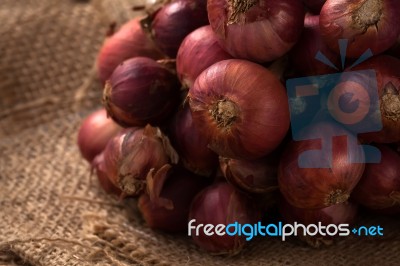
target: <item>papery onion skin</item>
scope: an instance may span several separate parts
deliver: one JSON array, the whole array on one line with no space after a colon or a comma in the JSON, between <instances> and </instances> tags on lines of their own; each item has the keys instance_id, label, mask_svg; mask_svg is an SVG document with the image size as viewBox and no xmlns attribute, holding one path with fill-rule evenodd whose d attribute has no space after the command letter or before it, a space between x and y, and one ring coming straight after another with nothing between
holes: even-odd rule
<instances>
[{"instance_id":1,"label":"papery onion skin","mask_svg":"<svg viewBox=\"0 0 400 266\"><path fill-rule=\"evenodd\" d=\"M323 208L342 203L348 200L352 191L359 181L363 173L365 164L352 162L363 162L365 157L362 148L356 149L348 147L348 142L357 143L356 137L346 130L333 123L321 122L312 126L304 130L303 136L301 141L293 141L287 147L281 159L278 172L278 180L281 193L290 204L298 208L305 208L312 209ZM331 167L323 168L301 168L298 159L300 154L310 150L321 150L321 153L310 155L306 162L329 162L329 156L332 156L332 160ZM332 149L327 146L322 149L321 141L332 142ZM318 137L314 136L314 132L318 132Z\"/></svg>"},{"instance_id":2,"label":"papery onion skin","mask_svg":"<svg viewBox=\"0 0 400 266\"><path fill-rule=\"evenodd\" d=\"M189 88L193 86L195 80L201 72L213 64L220 61L233 58L233 57L222 49L218 42L218 39L211 27L208 25L197 29L188 35L183 41L178 50L176 61L176 65L178 76L184 88Z\"/></svg>"},{"instance_id":3,"label":"papery onion skin","mask_svg":"<svg viewBox=\"0 0 400 266\"><path fill-rule=\"evenodd\" d=\"M328 58L334 65L338 65L340 61L339 56L330 50L328 46L323 42L320 32L319 27L319 16L313 16L309 18L309 21L305 20L305 27L299 40L290 52L290 59L292 67L294 67L298 73L305 76L322 75L336 72L336 70L325 64L315 59L318 52L320 52Z\"/></svg>"},{"instance_id":4,"label":"papery onion skin","mask_svg":"<svg viewBox=\"0 0 400 266\"><path fill-rule=\"evenodd\" d=\"M188 105L185 105L182 109L177 112L170 124L170 134L171 140L180 157L180 159L185 168L197 174L204 176L209 176L214 173L218 165L218 155L207 147L208 143L206 138L198 129L195 125Z\"/></svg>"},{"instance_id":5,"label":"papery onion skin","mask_svg":"<svg viewBox=\"0 0 400 266\"><path fill-rule=\"evenodd\" d=\"M285 223L293 224L295 222L306 225L322 223L320 225L326 226L333 224L337 225L344 224L349 224L350 226L355 223L358 210L358 205L352 202L347 202L320 209L305 209L297 208L291 205L281 196L279 203L279 211ZM335 237L327 235L324 231L325 236L319 234L315 236L304 236L303 229L297 233L298 238L310 245L317 248L324 245L330 245Z\"/></svg>"},{"instance_id":6,"label":"papery onion skin","mask_svg":"<svg viewBox=\"0 0 400 266\"><path fill-rule=\"evenodd\" d=\"M112 194L118 196L122 195L122 191L116 186L112 183L107 174L105 166L104 157L104 153L100 153L93 161L92 164L93 170L96 174L98 178L99 183L103 190L108 194Z\"/></svg>"},{"instance_id":7,"label":"papery onion skin","mask_svg":"<svg viewBox=\"0 0 400 266\"><path fill-rule=\"evenodd\" d=\"M122 128L116 124L113 120L107 118L107 113L105 109L101 109L94 112L89 115L83 120L79 129L77 142L82 156L90 163L97 155L101 153L106 146L109 140L117 134Z\"/></svg>"},{"instance_id":8,"label":"papery onion skin","mask_svg":"<svg viewBox=\"0 0 400 266\"><path fill-rule=\"evenodd\" d=\"M231 223L237 222L242 225L247 223L251 224L257 221L260 217L260 213L253 206L252 199L246 195L237 191L229 184L224 182L220 182L206 188L197 195L193 201L190 209L189 220L196 219L192 226L199 224L211 224L215 226L219 224L227 225ZM194 242L203 249L213 254L224 254L235 255L241 251L246 241L244 236L230 236L226 234L222 236L215 235L208 236L201 230L197 237L192 229L191 234Z\"/></svg>"},{"instance_id":9,"label":"papery onion skin","mask_svg":"<svg viewBox=\"0 0 400 266\"><path fill-rule=\"evenodd\" d=\"M381 131L377 132L366 133L360 134L360 138L364 141L368 142L387 143L400 142L400 59L395 58L387 55L380 55L367 60L351 70L352 71L371 69L375 70L380 101L380 109L382 125L383 127Z\"/></svg>"},{"instance_id":10,"label":"papery onion skin","mask_svg":"<svg viewBox=\"0 0 400 266\"><path fill-rule=\"evenodd\" d=\"M122 131L116 136L110 140L103 152L104 156L104 168L106 174L114 185L123 191L124 196L138 196L146 189L146 181L151 169L154 174L166 164L177 164L179 159L177 154L170 144L168 138L157 128L148 125L144 128L128 128Z\"/></svg>"},{"instance_id":11,"label":"papery onion skin","mask_svg":"<svg viewBox=\"0 0 400 266\"><path fill-rule=\"evenodd\" d=\"M138 204L139 209L146 223L150 228L163 230L169 232L187 232L189 211L192 200L196 195L210 183L210 180L203 178L183 169L174 169L168 178L161 191L161 197L171 200L173 204L173 209L169 210L152 202L148 194L143 194L139 197Z\"/></svg>"},{"instance_id":12,"label":"papery onion skin","mask_svg":"<svg viewBox=\"0 0 400 266\"><path fill-rule=\"evenodd\" d=\"M179 83L175 75L161 64L149 58L141 57L136 57L126 61L117 67L110 78L105 85L103 93L103 103L109 116L120 125L125 127L134 126L143 126L149 123L153 125L158 125L163 122L176 109L179 99Z\"/></svg>"},{"instance_id":13,"label":"papery onion skin","mask_svg":"<svg viewBox=\"0 0 400 266\"><path fill-rule=\"evenodd\" d=\"M381 153L381 162L376 164L367 164L365 171L360 181L354 190L352 196L359 204L376 211L387 214L391 214L400 213L400 155L388 147L383 145L377 145Z\"/></svg>"},{"instance_id":14,"label":"papery onion skin","mask_svg":"<svg viewBox=\"0 0 400 266\"><path fill-rule=\"evenodd\" d=\"M400 2L396 0L327 0L320 13L320 23L321 33L327 45L339 54L339 50L338 39L348 39L347 56L353 58L358 58L369 48L374 55L380 54L392 46L395 42L400 33L400 16L397 14L400 9Z\"/></svg>"},{"instance_id":15,"label":"papery onion skin","mask_svg":"<svg viewBox=\"0 0 400 266\"><path fill-rule=\"evenodd\" d=\"M302 31L304 15L304 8L301 0L283 0L279 1L265 0L256 1L208 0L207 4L208 16L210 24L213 29L220 38L222 47L229 53L235 57L261 63L272 61L280 57L290 50L297 41ZM233 7L236 3L237 7Z\"/></svg>"},{"instance_id":16,"label":"papery onion skin","mask_svg":"<svg viewBox=\"0 0 400 266\"><path fill-rule=\"evenodd\" d=\"M120 29L105 41L98 55L96 64L99 78L103 84L109 79L114 70L119 64L128 59L139 56L149 57L154 59L158 59L162 58L162 54L158 50L158 49L142 29L139 22L141 18L135 18L122 25Z\"/></svg>"},{"instance_id":17,"label":"papery onion skin","mask_svg":"<svg viewBox=\"0 0 400 266\"><path fill-rule=\"evenodd\" d=\"M208 24L206 5L206 0L176 0L163 6L156 14L151 24L151 33L155 43L165 55L171 58L175 58L177 54L180 44L187 35L194 30L200 27Z\"/></svg>"},{"instance_id":18,"label":"papery onion skin","mask_svg":"<svg viewBox=\"0 0 400 266\"><path fill-rule=\"evenodd\" d=\"M254 63L248 61L236 59L231 59L218 62L202 72L196 80L194 85L189 91L188 98L193 120L199 129L208 138L208 147L221 156L230 158L243 159L255 159L265 156L277 147L286 135L289 127L289 114L288 101L285 89L277 78L268 70Z\"/></svg>"},{"instance_id":19,"label":"papery onion skin","mask_svg":"<svg viewBox=\"0 0 400 266\"><path fill-rule=\"evenodd\" d=\"M279 161L279 157L274 153L272 154L257 160L248 161L246 160L239 160L221 157L219 158L220 162L220 167L226 180L238 189L248 193L266 193L274 191L278 189L277 172Z\"/></svg>"}]
</instances>

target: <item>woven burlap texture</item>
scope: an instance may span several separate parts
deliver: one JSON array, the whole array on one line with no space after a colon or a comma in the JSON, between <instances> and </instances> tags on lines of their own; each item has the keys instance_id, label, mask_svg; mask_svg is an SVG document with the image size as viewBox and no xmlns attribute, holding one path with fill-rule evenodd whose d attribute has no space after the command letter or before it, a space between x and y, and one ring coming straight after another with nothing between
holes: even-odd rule
<instances>
[{"instance_id":1,"label":"woven burlap texture","mask_svg":"<svg viewBox=\"0 0 400 266\"><path fill-rule=\"evenodd\" d=\"M144 224L137 212L134 201L120 202L108 196L101 191L95 179L89 180L89 165L80 157L76 144L76 134L83 117L100 106L101 87L95 77L94 61L110 22L121 23L136 15L130 8L140 1L112 0L82 1L62 0L0 0L0 210L0 265L232 265L398 265L400 258L400 234L398 219L373 220L369 218L368 223L384 226L386 234L385 238L348 238L329 248L313 249L293 240L284 243L278 239L256 239L239 255L233 258L215 257L198 250L185 235L169 235L149 230Z\"/></svg>"}]
</instances>

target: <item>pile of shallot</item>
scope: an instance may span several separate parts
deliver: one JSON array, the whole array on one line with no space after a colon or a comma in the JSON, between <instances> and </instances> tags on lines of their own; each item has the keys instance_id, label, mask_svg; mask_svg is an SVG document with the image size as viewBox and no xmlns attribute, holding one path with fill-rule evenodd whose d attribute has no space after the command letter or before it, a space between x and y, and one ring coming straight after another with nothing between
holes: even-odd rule
<instances>
[{"instance_id":1,"label":"pile of shallot","mask_svg":"<svg viewBox=\"0 0 400 266\"><path fill-rule=\"evenodd\" d=\"M93 113L84 120L79 131L78 144L82 155L89 163L104 191L119 198L135 197L145 223L151 228L172 233L188 233L188 222L195 219L195 224L227 225L234 222L254 224L276 215L275 219L285 223L326 224L356 223L357 209L379 215L396 215L400 212L400 1L396 0L244 0L162 0L150 2L143 7L146 15L127 22L105 40L97 59L98 76L104 86L102 101L104 108ZM319 104L328 100L303 97L297 102L289 102L286 81L295 78L328 75L374 69L379 107L366 124L380 121L380 130L372 132L342 122L355 110L371 105L370 99L357 86L363 83L361 74L346 80L337 80L341 110L330 108L327 113ZM192 234L193 241L203 249L213 254L236 254L247 244L244 235L206 235L201 229L199 234ZM378 162L369 162L361 144L367 145L380 153ZM314 246L332 241L318 235L299 238ZM298 111L309 115L304 120L296 121ZM300 133L293 129L306 120ZM347 40L345 51L338 40ZM370 59L356 61L365 57L368 50ZM329 149L321 149L329 142Z\"/></svg>"}]
</instances>

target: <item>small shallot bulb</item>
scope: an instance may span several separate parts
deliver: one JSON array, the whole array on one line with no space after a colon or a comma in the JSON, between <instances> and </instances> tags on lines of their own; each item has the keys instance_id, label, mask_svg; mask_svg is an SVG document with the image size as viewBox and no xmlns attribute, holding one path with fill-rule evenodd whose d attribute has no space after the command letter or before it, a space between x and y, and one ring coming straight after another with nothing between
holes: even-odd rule
<instances>
[{"instance_id":1,"label":"small shallot bulb","mask_svg":"<svg viewBox=\"0 0 400 266\"><path fill-rule=\"evenodd\" d=\"M360 181L354 190L352 196L358 203L370 209L383 213L389 214L400 213L400 155L388 147L383 145L377 145L381 153L381 162L376 164L367 164L365 171Z\"/></svg>"},{"instance_id":2,"label":"small shallot bulb","mask_svg":"<svg viewBox=\"0 0 400 266\"><path fill-rule=\"evenodd\" d=\"M105 192L109 194L113 194L117 196L120 196L122 192L119 188L112 183L108 176L106 172L104 159L104 155L105 154L101 153L93 160L92 165L93 169L91 170L96 173L100 185Z\"/></svg>"},{"instance_id":3,"label":"small shallot bulb","mask_svg":"<svg viewBox=\"0 0 400 266\"><path fill-rule=\"evenodd\" d=\"M168 69L164 65L149 58L141 57L135 57L124 62L116 68L109 80L106 84L103 93L103 102L107 110L108 115L112 117L116 122L125 127L134 126L143 126L149 123L153 125L157 125L164 121L176 108L179 100L179 83L175 75Z\"/></svg>"},{"instance_id":4,"label":"small shallot bulb","mask_svg":"<svg viewBox=\"0 0 400 266\"><path fill-rule=\"evenodd\" d=\"M150 228L163 230L169 232L187 232L188 220L190 205L194 197L211 182L210 180L203 178L183 169L173 168L168 174L168 176L164 184L162 184L159 197L171 201L172 205L171 209L159 205L151 200L151 198L147 193L143 194L139 197L138 204L139 209L146 223Z\"/></svg>"},{"instance_id":5,"label":"small shallot bulb","mask_svg":"<svg viewBox=\"0 0 400 266\"><path fill-rule=\"evenodd\" d=\"M160 129L148 125L144 128L129 128L124 130L110 140L103 152L104 160L104 171L114 185L122 190L124 196L137 196L145 190L146 186L146 179L152 176L158 176L164 173L164 166L170 164L176 164L179 158L177 154L170 144L168 138L162 133Z\"/></svg>"},{"instance_id":6,"label":"small shallot bulb","mask_svg":"<svg viewBox=\"0 0 400 266\"><path fill-rule=\"evenodd\" d=\"M365 165L365 159L364 152L361 146L357 145L357 138L348 131L333 123L324 122L320 122L309 127L304 130L301 137L302 141L294 141L288 145L281 159L278 172L278 180L281 193L290 204L298 208L307 208L312 209L323 208L342 203L347 201L352 191L359 181L363 173Z\"/></svg>"},{"instance_id":7,"label":"small shallot bulb","mask_svg":"<svg viewBox=\"0 0 400 266\"><path fill-rule=\"evenodd\" d=\"M210 25L219 37L222 45L224 49L236 58L245 59L259 63L272 61L282 56L290 50L297 41L300 36L303 27L304 9L302 2L299 0L259 0L261 1L247 0L240 1L232 0L208 0L207 8Z\"/></svg>"},{"instance_id":8,"label":"small shallot bulb","mask_svg":"<svg viewBox=\"0 0 400 266\"><path fill-rule=\"evenodd\" d=\"M198 194L193 201L190 209L189 222L192 226L210 224L216 226L220 224L226 225L237 222L239 224L251 224L257 221L260 217L259 211L254 209L254 205L251 198L235 190L229 183L219 182L205 189ZM213 254L224 254L235 255L241 251L246 242L246 237L242 235L230 236L226 234L221 236L216 234L209 236L205 235L204 230L200 230L197 236L194 231L190 232L195 243L203 249Z\"/></svg>"},{"instance_id":9,"label":"small shallot bulb","mask_svg":"<svg viewBox=\"0 0 400 266\"><path fill-rule=\"evenodd\" d=\"M153 19L148 27L155 44L157 45L164 54L171 58L175 58L177 54L180 44L187 35L194 30L200 27L208 24L206 5L206 0L176 0L167 4L157 11Z\"/></svg>"},{"instance_id":10,"label":"small shallot bulb","mask_svg":"<svg viewBox=\"0 0 400 266\"><path fill-rule=\"evenodd\" d=\"M219 61L202 72L196 80L194 85L189 91L188 98L193 120L199 131L207 137L209 148L221 156L230 158L251 160L265 156L278 146L285 136L289 128L289 112L288 101L285 89L277 77L272 72L257 64L248 61L236 59Z\"/></svg>"},{"instance_id":11,"label":"small shallot bulb","mask_svg":"<svg viewBox=\"0 0 400 266\"><path fill-rule=\"evenodd\" d=\"M105 109L101 109L92 113L84 119L79 129L77 142L79 148L82 155L88 162L92 162L93 159L104 150L109 140L117 134L122 128L115 123L112 119L107 118L107 113Z\"/></svg>"},{"instance_id":12,"label":"small shallot bulb","mask_svg":"<svg viewBox=\"0 0 400 266\"><path fill-rule=\"evenodd\" d=\"M173 145L176 149L185 168L197 174L204 176L209 176L216 171L218 163L218 156L212 150L207 147L208 143L206 137L198 130L193 121L191 113L188 105L185 105L185 107L177 112L170 125L170 135Z\"/></svg>"},{"instance_id":13,"label":"small shallot bulb","mask_svg":"<svg viewBox=\"0 0 400 266\"><path fill-rule=\"evenodd\" d=\"M355 223L357 214L357 204L350 202L346 202L320 209L305 209L297 208L291 205L283 198L281 198L279 204L279 210L284 222L287 223L292 224L296 222L307 226L311 224L318 225L319 223L327 228L321 233L314 236L305 235L304 229L298 232L297 236L311 246L318 247L332 244L333 240L338 233L336 229L330 225L350 224L350 226Z\"/></svg>"},{"instance_id":14,"label":"small shallot bulb","mask_svg":"<svg viewBox=\"0 0 400 266\"><path fill-rule=\"evenodd\" d=\"M223 173L228 182L235 186L237 188L246 192L253 193L267 193L278 189L277 172L279 158L275 153L257 160L247 161L249 160L239 160L221 157L220 158L220 166Z\"/></svg>"},{"instance_id":15,"label":"small shallot bulb","mask_svg":"<svg viewBox=\"0 0 400 266\"><path fill-rule=\"evenodd\" d=\"M183 41L178 51L176 65L178 77L185 88L189 88L193 86L195 80L202 71L217 62L227 59L232 59L231 55L224 51L218 42L218 38L209 25L197 29L188 35Z\"/></svg>"},{"instance_id":16,"label":"small shallot bulb","mask_svg":"<svg viewBox=\"0 0 400 266\"><path fill-rule=\"evenodd\" d=\"M348 39L347 56L354 58L360 57L367 49L371 49L372 53L376 55L382 53L393 45L400 33L400 16L397 14L400 9L400 1L396 0L327 0L320 13L320 27L322 36L328 46L339 54L339 50L338 39Z\"/></svg>"},{"instance_id":17,"label":"small shallot bulb","mask_svg":"<svg viewBox=\"0 0 400 266\"><path fill-rule=\"evenodd\" d=\"M128 59L139 56L149 57L154 59L158 59L162 58L162 54L158 50L151 40L142 29L139 22L140 18L135 18L126 23L114 34L106 39L99 53L97 60L97 66L99 78L103 84L109 79L114 70L119 64Z\"/></svg>"}]
</instances>

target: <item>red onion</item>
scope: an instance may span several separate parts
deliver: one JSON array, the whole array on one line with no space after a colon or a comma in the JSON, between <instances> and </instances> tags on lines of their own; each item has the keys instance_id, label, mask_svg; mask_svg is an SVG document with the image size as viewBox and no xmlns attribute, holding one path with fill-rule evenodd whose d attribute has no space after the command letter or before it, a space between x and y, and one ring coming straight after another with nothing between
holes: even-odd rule
<instances>
[{"instance_id":1,"label":"red onion","mask_svg":"<svg viewBox=\"0 0 400 266\"><path fill-rule=\"evenodd\" d=\"M312 224L318 225L320 222L322 226L346 224L352 225L356 221L357 209L358 209L356 204L351 202L347 202L335 205L320 209L305 209L297 208L291 205L281 197L279 208L281 214L284 222L292 224L295 222L300 223L306 226ZM333 237L329 235L327 231L331 234L333 233L333 229L325 229L322 233L326 236L319 234L313 237L304 235L304 231L298 232L298 237L313 247L319 247L322 245L328 245L332 243Z\"/></svg>"},{"instance_id":2,"label":"red onion","mask_svg":"<svg viewBox=\"0 0 400 266\"><path fill-rule=\"evenodd\" d=\"M157 124L164 121L175 109L179 100L179 86L178 81L175 75L161 64L149 58L141 57L137 57L126 61L115 69L109 81L106 83L103 94L103 101L109 115L122 126L143 126L148 123Z\"/></svg>"},{"instance_id":3,"label":"red onion","mask_svg":"<svg viewBox=\"0 0 400 266\"><path fill-rule=\"evenodd\" d=\"M364 169L364 163L354 163L364 161L364 151L359 147L354 147L357 142L357 138L351 135L351 133L335 124L324 122L318 124L314 124L304 131L301 139L306 139L301 141L295 141L289 144L284 153L281 159L278 172L278 181L281 192L289 203L298 208L324 208L335 204L339 204L348 200L351 192L360 179ZM320 164L317 167L302 167L306 163L314 165ZM311 154L310 150L317 150ZM331 142L331 148L328 146Z\"/></svg>"},{"instance_id":4,"label":"red onion","mask_svg":"<svg viewBox=\"0 0 400 266\"><path fill-rule=\"evenodd\" d=\"M389 143L400 141L400 65L400 59L385 55L381 55L372 58L362 63L352 70L374 69L376 73L377 83L380 100L380 108L382 123L383 127L381 131L363 134L359 135L362 139L368 142Z\"/></svg>"},{"instance_id":5,"label":"red onion","mask_svg":"<svg viewBox=\"0 0 400 266\"><path fill-rule=\"evenodd\" d=\"M196 244L208 252L215 254L228 254L233 255L239 253L246 241L244 235L238 236L220 235L214 234L208 237L204 232L204 228L200 228L198 236L195 229L191 230L190 225L195 226L201 224L210 224L215 226L219 224L227 225L236 222L240 224L253 223L257 221L260 217L258 211L254 209L252 200L245 195L238 192L230 185L226 183L221 182L213 185L205 189L198 194L193 201L190 209L189 220L189 229L193 239ZM195 219L193 223L191 221Z\"/></svg>"},{"instance_id":6,"label":"red onion","mask_svg":"<svg viewBox=\"0 0 400 266\"><path fill-rule=\"evenodd\" d=\"M218 156L211 150L207 146L208 142L204 135L199 131L193 122L191 113L188 105L187 105L176 114L171 124L171 140L179 155L182 163L189 170L199 175L208 176L215 172L218 164Z\"/></svg>"},{"instance_id":7,"label":"red onion","mask_svg":"<svg viewBox=\"0 0 400 266\"><path fill-rule=\"evenodd\" d=\"M83 121L79 129L77 142L81 153L84 158L90 163L97 155L101 153L106 146L109 140L118 133L122 129L115 122L107 118L107 114L105 109L101 109L92 113L87 117Z\"/></svg>"},{"instance_id":8,"label":"red onion","mask_svg":"<svg viewBox=\"0 0 400 266\"><path fill-rule=\"evenodd\" d=\"M326 0L303 0L303 2L313 13L318 14L319 14L323 5L325 4Z\"/></svg>"},{"instance_id":9,"label":"red onion","mask_svg":"<svg viewBox=\"0 0 400 266\"><path fill-rule=\"evenodd\" d=\"M135 18L126 23L113 35L107 39L105 41L99 53L97 60L97 65L99 78L104 84L109 78L117 66L124 61L130 58L141 56L149 57L157 60L163 56L161 54L151 40L142 29L139 22L140 18Z\"/></svg>"},{"instance_id":10,"label":"red onion","mask_svg":"<svg viewBox=\"0 0 400 266\"><path fill-rule=\"evenodd\" d=\"M279 157L274 153L270 155L254 161L240 160L226 158L220 157L220 166L223 173L228 182L235 186L237 188L249 193L266 193L278 189L277 172Z\"/></svg>"},{"instance_id":11,"label":"red onion","mask_svg":"<svg viewBox=\"0 0 400 266\"><path fill-rule=\"evenodd\" d=\"M378 147L381 152L381 162L377 164L367 164L365 171L360 181L354 190L352 196L358 203L371 209L386 213L400 213L400 155L388 147L383 145L378 145Z\"/></svg>"},{"instance_id":12,"label":"red onion","mask_svg":"<svg viewBox=\"0 0 400 266\"><path fill-rule=\"evenodd\" d=\"M283 0L279 1L267 0L254 1L214 0L208 0L207 8L210 25L220 38L223 48L236 58L246 59L257 62L263 62L272 61L280 57L290 50L297 41L300 36L303 25L304 13L304 7L300 0Z\"/></svg>"},{"instance_id":13,"label":"red onion","mask_svg":"<svg viewBox=\"0 0 400 266\"><path fill-rule=\"evenodd\" d=\"M361 56L367 49L371 49L372 53L376 55L383 52L392 46L395 42L400 33L400 16L397 14L400 9L400 1L396 0L327 0L320 13L320 26L322 36L328 46L339 53L338 39L348 39L347 56L355 58Z\"/></svg>"},{"instance_id":14,"label":"red onion","mask_svg":"<svg viewBox=\"0 0 400 266\"><path fill-rule=\"evenodd\" d=\"M305 22L305 27L299 41L296 44L293 48L290 53L290 57L291 65L295 68L297 72L305 76L321 75L335 72L335 69L315 59L318 52L320 52L324 55L331 61L333 65L337 65L340 61L339 56L332 52L328 47L322 40L319 28L319 16L313 16L308 18Z\"/></svg>"},{"instance_id":15,"label":"red onion","mask_svg":"<svg viewBox=\"0 0 400 266\"><path fill-rule=\"evenodd\" d=\"M151 201L149 194L142 194L139 199L138 204L139 209L142 214L144 219L149 227L153 229L159 229L171 232L180 232L187 231L190 205L194 197L204 188L208 185L209 180L195 175L182 169L173 169L168 175L166 182L162 186L160 193L160 197L170 200L173 205L173 209L168 209L157 204Z\"/></svg>"},{"instance_id":16,"label":"red onion","mask_svg":"<svg viewBox=\"0 0 400 266\"><path fill-rule=\"evenodd\" d=\"M104 159L104 153L101 153L95 158L92 164L93 170L92 168L92 172L94 170L98 178L99 183L100 185L106 193L111 194L117 195L117 196L121 195L122 191L116 186L112 183L107 174L106 171Z\"/></svg>"},{"instance_id":17,"label":"red onion","mask_svg":"<svg viewBox=\"0 0 400 266\"><path fill-rule=\"evenodd\" d=\"M176 164L178 161L178 156L170 144L168 138L161 132L159 128L155 128L148 125L144 128L130 128L126 129L110 140L103 152L104 160L104 171L114 185L121 189L125 195L136 196L140 194L146 187L146 180L149 176L158 175L164 170L164 166L170 164Z\"/></svg>"},{"instance_id":18,"label":"red onion","mask_svg":"<svg viewBox=\"0 0 400 266\"><path fill-rule=\"evenodd\" d=\"M201 72L213 64L226 59L230 59L233 57L226 52L225 52L218 43L218 39L217 37L209 25L197 29L188 35L183 41L178 51L176 65L178 76L184 88L189 88L193 86L195 80Z\"/></svg>"},{"instance_id":19,"label":"red onion","mask_svg":"<svg viewBox=\"0 0 400 266\"><path fill-rule=\"evenodd\" d=\"M202 72L196 80L194 85L189 91L188 97L193 120L201 133L207 136L209 148L224 157L242 159L255 159L266 155L276 148L283 139L289 127L289 112L287 95L284 88L278 79L268 70L259 65L243 60L231 59L218 62Z\"/></svg>"},{"instance_id":20,"label":"red onion","mask_svg":"<svg viewBox=\"0 0 400 266\"><path fill-rule=\"evenodd\" d=\"M400 59L400 34L399 36L396 43L390 48L388 52L389 52L389 54L399 59Z\"/></svg>"},{"instance_id":21,"label":"red onion","mask_svg":"<svg viewBox=\"0 0 400 266\"><path fill-rule=\"evenodd\" d=\"M143 24L150 33L154 41L161 50L164 53L171 58L175 58L177 54L180 44L187 35L194 30L200 27L208 24L206 5L206 0L177 0L163 6L154 16L154 18L150 17L142 21Z\"/></svg>"}]
</instances>

